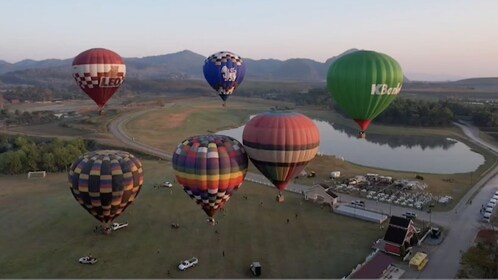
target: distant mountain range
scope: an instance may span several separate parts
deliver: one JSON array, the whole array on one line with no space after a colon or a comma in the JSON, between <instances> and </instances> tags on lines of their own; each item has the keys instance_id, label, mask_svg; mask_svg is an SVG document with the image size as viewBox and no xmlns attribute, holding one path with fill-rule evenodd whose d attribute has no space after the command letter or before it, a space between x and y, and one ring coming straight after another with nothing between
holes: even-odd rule
<instances>
[{"instance_id":1,"label":"distant mountain range","mask_svg":"<svg viewBox=\"0 0 498 280\"><path fill-rule=\"evenodd\" d=\"M178 80L205 79L201 69L206 57L188 50L184 50L176 53L138 58L124 58L127 68L127 78L143 80L149 79ZM357 49L350 49L340 54L330 58L323 63L303 58L297 58L285 60L267 59L256 60L244 57L247 67L246 80L261 81L289 81L324 82L330 65L338 58L346 54L357 51ZM63 84L74 83L70 78L72 71L71 66L73 58L68 59L50 59L38 61L28 59L15 63L9 63L0 59L0 83L14 85L24 84L29 85L46 85L47 81L51 83ZM426 81L431 80L424 74L416 73L413 80L421 80L417 77L427 77ZM494 88L497 84L495 80L489 81ZM405 82L410 82L409 78L405 78Z\"/></svg>"},{"instance_id":2,"label":"distant mountain range","mask_svg":"<svg viewBox=\"0 0 498 280\"><path fill-rule=\"evenodd\" d=\"M188 50L176 53L138 58L124 58L127 68L127 77L139 79L167 79L172 80L203 79L202 66L206 57ZM255 60L248 58L244 59L247 66L246 79L251 80L274 81L325 81L328 68L334 60L346 54L356 51L356 49L351 49L339 55L331 58L324 63L319 62L309 59L300 58L284 60L269 59ZM31 60L25 60L15 63L10 63L0 60L0 81L6 84L41 84L49 81L54 82L67 80L67 76L71 74L72 59L48 59L39 61Z\"/></svg>"}]
</instances>

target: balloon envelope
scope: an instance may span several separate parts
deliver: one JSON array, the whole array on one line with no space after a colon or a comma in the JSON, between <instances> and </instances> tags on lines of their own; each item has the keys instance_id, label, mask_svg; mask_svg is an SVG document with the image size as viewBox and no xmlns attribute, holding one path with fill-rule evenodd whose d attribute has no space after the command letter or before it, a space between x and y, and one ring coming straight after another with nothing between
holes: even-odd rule
<instances>
[{"instance_id":1,"label":"balloon envelope","mask_svg":"<svg viewBox=\"0 0 498 280\"><path fill-rule=\"evenodd\" d=\"M144 181L142 163L130 153L122 151L110 150L99 150L84 154L73 163L69 171L68 180L70 184L70 189L74 197L86 211L103 223L110 223L117 217L134 201L140 190Z\"/></svg>"},{"instance_id":2,"label":"balloon envelope","mask_svg":"<svg viewBox=\"0 0 498 280\"><path fill-rule=\"evenodd\" d=\"M178 145L173 155L172 162L177 181L184 186L184 191L199 204L208 216L211 217L229 200L234 191L240 187L244 180L248 166L248 160L247 155L241 143L234 139L228 136L211 134L213 135L203 135L190 137Z\"/></svg>"},{"instance_id":3,"label":"balloon envelope","mask_svg":"<svg viewBox=\"0 0 498 280\"><path fill-rule=\"evenodd\" d=\"M372 51L357 51L338 58L329 68L327 78L327 86L332 96L339 106L346 114L357 122L363 132L366 130L372 120L387 108L398 95L401 89L403 82L403 73L400 65L392 58L384 54Z\"/></svg>"},{"instance_id":4,"label":"balloon envelope","mask_svg":"<svg viewBox=\"0 0 498 280\"><path fill-rule=\"evenodd\" d=\"M245 64L241 57L233 53L225 51L221 51L210 56L204 61L203 72L206 80L213 89L217 91L222 100L226 101L231 94L233 94L236 89L243 81L245 73Z\"/></svg>"},{"instance_id":5,"label":"balloon envelope","mask_svg":"<svg viewBox=\"0 0 498 280\"><path fill-rule=\"evenodd\" d=\"M302 171L305 167L315 156L319 149L320 139L319 130L311 119L299 113L283 112L267 112L253 117L245 126L243 133L243 143L250 159L260 172L267 178L280 190L284 190L292 179Z\"/></svg>"},{"instance_id":6,"label":"balloon envelope","mask_svg":"<svg viewBox=\"0 0 498 280\"><path fill-rule=\"evenodd\" d=\"M123 82L126 75L126 66L122 58L116 53L110 50L99 48L94 48L83 52L74 58L72 65L73 69L73 76L77 84L90 98L94 100L101 111L108 101L115 93Z\"/></svg>"}]
</instances>

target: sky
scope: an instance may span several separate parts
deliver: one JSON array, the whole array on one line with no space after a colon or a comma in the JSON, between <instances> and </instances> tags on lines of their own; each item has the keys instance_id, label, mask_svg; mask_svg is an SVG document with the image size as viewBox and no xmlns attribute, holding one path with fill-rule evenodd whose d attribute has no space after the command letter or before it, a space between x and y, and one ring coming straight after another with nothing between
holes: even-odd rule
<instances>
[{"instance_id":1,"label":"sky","mask_svg":"<svg viewBox=\"0 0 498 280\"><path fill-rule=\"evenodd\" d=\"M322 62L351 48L371 50L388 54L399 62L408 77L428 76L432 79L453 79L475 77L498 77L498 0L431 0L343 0L253 0L249 1L203 0L104 0L69 1L65 0L2 0L0 4L0 59L12 63L25 59L42 60L52 58L64 59L74 57L88 48L101 47L113 50L124 57L140 57L172 53L187 49L205 56L225 49L250 59L269 59L308 58Z\"/></svg>"}]
</instances>

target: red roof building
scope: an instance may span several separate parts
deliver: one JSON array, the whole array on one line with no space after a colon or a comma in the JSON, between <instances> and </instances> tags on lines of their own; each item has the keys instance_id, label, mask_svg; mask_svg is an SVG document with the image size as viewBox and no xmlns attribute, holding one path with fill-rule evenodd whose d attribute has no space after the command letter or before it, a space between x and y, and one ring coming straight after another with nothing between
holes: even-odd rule
<instances>
[{"instance_id":1,"label":"red roof building","mask_svg":"<svg viewBox=\"0 0 498 280\"><path fill-rule=\"evenodd\" d=\"M391 254L403 257L406 253L417 241L416 230L413 221L410 219L405 218L396 216L392 216L389 222L389 225L386 232L383 240L384 244L382 251Z\"/></svg>"}]
</instances>

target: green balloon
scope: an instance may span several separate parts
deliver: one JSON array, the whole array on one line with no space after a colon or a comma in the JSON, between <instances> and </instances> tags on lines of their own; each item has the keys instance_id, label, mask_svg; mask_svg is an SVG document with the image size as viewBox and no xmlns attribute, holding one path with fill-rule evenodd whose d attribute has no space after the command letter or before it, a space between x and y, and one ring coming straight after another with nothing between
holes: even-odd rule
<instances>
[{"instance_id":1,"label":"green balloon","mask_svg":"<svg viewBox=\"0 0 498 280\"><path fill-rule=\"evenodd\" d=\"M332 96L340 107L345 111L348 116L352 118L360 125L362 132L366 130L371 121L386 109L398 95L401 89L403 81L403 73L400 64L389 56L384 54L372 51L357 51L336 59L329 68L327 76L327 86Z\"/></svg>"}]
</instances>

